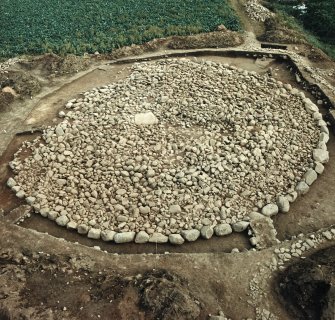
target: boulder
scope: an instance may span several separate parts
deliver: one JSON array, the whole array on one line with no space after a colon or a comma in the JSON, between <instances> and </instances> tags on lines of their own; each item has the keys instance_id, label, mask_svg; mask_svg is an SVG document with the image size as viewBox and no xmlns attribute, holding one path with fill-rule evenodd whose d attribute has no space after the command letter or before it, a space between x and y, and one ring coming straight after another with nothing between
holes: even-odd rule
<instances>
[{"instance_id":1,"label":"boulder","mask_svg":"<svg viewBox=\"0 0 335 320\"><path fill-rule=\"evenodd\" d=\"M122 232L120 233L116 233L114 237L115 244L116 243L128 243L134 241L135 236L135 232Z\"/></svg>"},{"instance_id":2,"label":"boulder","mask_svg":"<svg viewBox=\"0 0 335 320\"><path fill-rule=\"evenodd\" d=\"M242 232L248 228L249 224L249 222L245 221L241 221L234 223L232 226L233 231L236 232Z\"/></svg>"},{"instance_id":3,"label":"boulder","mask_svg":"<svg viewBox=\"0 0 335 320\"><path fill-rule=\"evenodd\" d=\"M66 226L69 221L69 219L66 215L62 215L60 216L55 220L58 225L61 226Z\"/></svg>"},{"instance_id":4,"label":"boulder","mask_svg":"<svg viewBox=\"0 0 335 320\"><path fill-rule=\"evenodd\" d=\"M325 150L321 149L314 149L313 152L313 159L317 162L323 163L327 163L329 160L329 152Z\"/></svg>"},{"instance_id":5,"label":"boulder","mask_svg":"<svg viewBox=\"0 0 335 320\"><path fill-rule=\"evenodd\" d=\"M315 170L311 169L309 169L304 175L304 179L306 183L310 186L311 185L315 182L317 178L317 174Z\"/></svg>"},{"instance_id":6,"label":"boulder","mask_svg":"<svg viewBox=\"0 0 335 320\"><path fill-rule=\"evenodd\" d=\"M304 181L300 181L297 185L296 188L296 192L297 190L298 195L302 195L306 194L309 190L309 188L308 184Z\"/></svg>"},{"instance_id":7,"label":"boulder","mask_svg":"<svg viewBox=\"0 0 335 320\"><path fill-rule=\"evenodd\" d=\"M277 205L273 203L272 203L265 205L262 209L262 214L266 216L270 217L277 214L279 211L279 209Z\"/></svg>"},{"instance_id":8,"label":"boulder","mask_svg":"<svg viewBox=\"0 0 335 320\"><path fill-rule=\"evenodd\" d=\"M190 242L194 241L198 239L200 235L200 231L195 229L191 229L193 230L183 230L181 233L181 234L184 238L186 240Z\"/></svg>"},{"instance_id":9,"label":"boulder","mask_svg":"<svg viewBox=\"0 0 335 320\"><path fill-rule=\"evenodd\" d=\"M216 236L223 236L231 234L233 232L232 228L230 224L224 223L226 224L219 224L214 227L214 231Z\"/></svg>"},{"instance_id":10,"label":"boulder","mask_svg":"<svg viewBox=\"0 0 335 320\"><path fill-rule=\"evenodd\" d=\"M16 182L13 178L9 178L7 181L7 186L10 188L14 187L14 185L15 187L17 183Z\"/></svg>"},{"instance_id":11,"label":"boulder","mask_svg":"<svg viewBox=\"0 0 335 320\"><path fill-rule=\"evenodd\" d=\"M109 230L105 230L101 232L101 238L102 240L107 242L109 241L113 241L114 237L116 233L117 232Z\"/></svg>"},{"instance_id":12,"label":"boulder","mask_svg":"<svg viewBox=\"0 0 335 320\"><path fill-rule=\"evenodd\" d=\"M170 234L169 237L169 242L172 244L176 245L180 245L184 243L185 241L183 237L179 234Z\"/></svg>"},{"instance_id":13,"label":"boulder","mask_svg":"<svg viewBox=\"0 0 335 320\"><path fill-rule=\"evenodd\" d=\"M149 242L154 243L167 243L168 241L168 237L160 233L156 233L158 232L154 233L150 236L149 241Z\"/></svg>"},{"instance_id":14,"label":"boulder","mask_svg":"<svg viewBox=\"0 0 335 320\"><path fill-rule=\"evenodd\" d=\"M143 243L147 243L149 240L149 236L145 231L141 231L139 232L138 232L135 238L135 243L139 243L139 244Z\"/></svg>"},{"instance_id":15,"label":"boulder","mask_svg":"<svg viewBox=\"0 0 335 320\"><path fill-rule=\"evenodd\" d=\"M100 229L92 228L88 231L87 237L93 239L99 239L101 235L101 231Z\"/></svg>"},{"instance_id":16,"label":"boulder","mask_svg":"<svg viewBox=\"0 0 335 320\"><path fill-rule=\"evenodd\" d=\"M201 235L204 239L209 239L213 236L214 232L214 231L212 227L207 225L208 226L203 226L200 231Z\"/></svg>"},{"instance_id":17,"label":"boulder","mask_svg":"<svg viewBox=\"0 0 335 320\"><path fill-rule=\"evenodd\" d=\"M290 202L288 198L284 196L279 196L277 200L277 204L279 211L283 213L287 213L289 211L290 207Z\"/></svg>"}]
</instances>

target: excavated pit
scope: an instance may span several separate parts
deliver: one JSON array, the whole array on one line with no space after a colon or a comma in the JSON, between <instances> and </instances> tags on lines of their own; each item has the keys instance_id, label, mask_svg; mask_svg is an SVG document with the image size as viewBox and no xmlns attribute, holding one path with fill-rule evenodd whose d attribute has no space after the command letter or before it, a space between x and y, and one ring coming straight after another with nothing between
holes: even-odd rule
<instances>
[{"instance_id":1,"label":"excavated pit","mask_svg":"<svg viewBox=\"0 0 335 320\"><path fill-rule=\"evenodd\" d=\"M76 234L76 232L69 232L45 219L41 219L38 215L33 214L31 218L25 220L22 225L43 232L47 232L58 237L63 237L69 240L76 241L89 245L98 245L106 250L113 252L119 252L130 253L134 252L138 253L143 252L150 252L157 253L166 251L185 252L229 252L233 248L237 248L240 250L250 248L247 238L247 233L233 233L232 235L222 238L215 237L208 241L203 240L188 244L181 247L175 247L168 244L145 244L137 247L134 244L112 245L99 241L88 239ZM278 63L272 60L267 59L261 60L256 60L244 58L234 58L212 57L209 60L216 61L223 61L233 63L238 61L237 65L243 67L252 71L256 70L262 73L266 73L270 65L275 72L277 77L286 82L294 84L294 77L290 75L283 63ZM299 198L302 203L304 198ZM42 112L39 117L43 118ZM313 187L316 188L317 181ZM281 217L284 215L279 215L276 217ZM34 122L38 123L35 118ZM29 119L26 120L29 124Z\"/></svg>"}]
</instances>

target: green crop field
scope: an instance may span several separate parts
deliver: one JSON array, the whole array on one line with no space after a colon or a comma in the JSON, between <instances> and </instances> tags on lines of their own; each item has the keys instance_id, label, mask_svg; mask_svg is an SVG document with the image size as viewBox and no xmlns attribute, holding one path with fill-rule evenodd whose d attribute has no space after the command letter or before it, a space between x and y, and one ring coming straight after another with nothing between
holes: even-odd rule
<instances>
[{"instance_id":1,"label":"green crop field","mask_svg":"<svg viewBox=\"0 0 335 320\"><path fill-rule=\"evenodd\" d=\"M224 24L228 29L239 30L240 24L235 13L228 4L228 0L107 0L38 0L1 0L0 7L0 57L8 57L20 54L39 54L47 52L52 52L60 54L70 53L81 54L85 52L109 52L118 47L133 44L139 44L158 37L173 35L184 35L212 31L220 24Z\"/></svg>"}]
</instances>

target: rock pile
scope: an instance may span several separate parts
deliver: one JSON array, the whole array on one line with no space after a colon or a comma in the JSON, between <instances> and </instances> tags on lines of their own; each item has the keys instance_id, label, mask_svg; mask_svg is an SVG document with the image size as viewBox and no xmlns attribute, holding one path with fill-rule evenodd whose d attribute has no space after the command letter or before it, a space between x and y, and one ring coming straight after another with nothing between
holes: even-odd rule
<instances>
[{"instance_id":1,"label":"rock pile","mask_svg":"<svg viewBox=\"0 0 335 320\"><path fill-rule=\"evenodd\" d=\"M250 0L245 3L245 8L248 15L252 20L263 22L274 15L275 14L261 4L260 4L258 0Z\"/></svg>"},{"instance_id":2,"label":"rock pile","mask_svg":"<svg viewBox=\"0 0 335 320\"><path fill-rule=\"evenodd\" d=\"M329 160L326 145L328 138L328 130L316 106L299 91L272 78L218 63L168 59L149 63L133 64L131 75L125 80L84 93L81 98L69 101L59 115L65 119L56 126L45 129L42 140L24 144L10 164L17 176L8 180L8 185L21 198L26 197L26 201L41 215L91 238L120 243L134 241L138 243L148 242L181 244L185 241L195 241L199 236L208 239L213 235L222 236L248 228L250 212L260 211L268 218L280 211L287 212L289 205L298 195L307 192L310 185L323 170L323 164ZM31 148L31 155L24 160L21 151Z\"/></svg>"},{"instance_id":3,"label":"rock pile","mask_svg":"<svg viewBox=\"0 0 335 320\"><path fill-rule=\"evenodd\" d=\"M6 73L8 68L21 61L19 58L13 58L9 59L5 61L0 63L0 74L2 73Z\"/></svg>"}]
</instances>

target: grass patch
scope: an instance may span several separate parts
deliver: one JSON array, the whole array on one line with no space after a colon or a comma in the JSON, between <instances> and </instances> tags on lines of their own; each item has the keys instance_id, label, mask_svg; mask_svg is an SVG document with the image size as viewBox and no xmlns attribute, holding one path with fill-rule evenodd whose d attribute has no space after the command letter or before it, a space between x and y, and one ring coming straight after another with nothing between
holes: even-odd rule
<instances>
[{"instance_id":1,"label":"grass patch","mask_svg":"<svg viewBox=\"0 0 335 320\"><path fill-rule=\"evenodd\" d=\"M226 0L140 0L82 0L78 1L68 0L18 0L14 3L10 0L2 0L0 26L2 31L0 35L0 57L9 57L22 54L39 54L51 52L58 54L78 54L99 52L104 53L110 52L115 48L135 44L140 44L153 39L173 35L186 35L212 31L220 24L224 24L228 29L236 31L240 29L240 22L237 16Z\"/></svg>"},{"instance_id":2,"label":"grass patch","mask_svg":"<svg viewBox=\"0 0 335 320\"><path fill-rule=\"evenodd\" d=\"M320 49L333 59L335 60L335 40L331 41L331 39L324 39L317 36L312 32L304 28L303 24L299 17L297 10L293 9L293 4L281 4L274 2L266 2L266 6L273 11L275 11L278 19L279 23L286 28L296 31L304 37L308 43Z\"/></svg>"}]
</instances>

